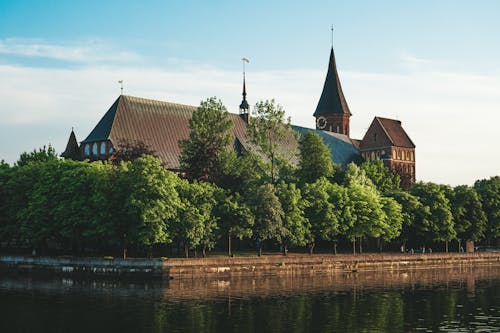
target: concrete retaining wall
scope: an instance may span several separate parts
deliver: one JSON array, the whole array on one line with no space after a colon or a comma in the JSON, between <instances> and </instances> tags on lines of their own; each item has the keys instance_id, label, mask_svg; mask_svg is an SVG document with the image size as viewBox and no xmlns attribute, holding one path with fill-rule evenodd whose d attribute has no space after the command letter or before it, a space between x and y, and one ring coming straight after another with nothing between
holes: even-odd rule
<instances>
[{"instance_id":1,"label":"concrete retaining wall","mask_svg":"<svg viewBox=\"0 0 500 333\"><path fill-rule=\"evenodd\" d=\"M30 272L53 273L67 275L80 275L118 277L146 277L161 278L163 273L163 268L162 261L157 259L148 260L144 259L113 259L91 258L49 257L8 256L0 256L0 269L4 269L17 272Z\"/></svg>"},{"instance_id":2,"label":"concrete retaining wall","mask_svg":"<svg viewBox=\"0 0 500 333\"><path fill-rule=\"evenodd\" d=\"M500 253L435 253L433 254L416 254L412 255L400 254L334 255L292 255L285 257L278 255L274 255L258 257L224 257L185 259L178 258L162 260L156 259L112 259L90 258L47 257L11 256L0 256L0 268L12 272L42 272L69 275L103 276L110 277L137 277L175 279L226 278L248 276L284 275L289 276L308 276L363 271L404 271L420 269L436 268L482 266L491 266L500 267Z\"/></svg>"}]
</instances>

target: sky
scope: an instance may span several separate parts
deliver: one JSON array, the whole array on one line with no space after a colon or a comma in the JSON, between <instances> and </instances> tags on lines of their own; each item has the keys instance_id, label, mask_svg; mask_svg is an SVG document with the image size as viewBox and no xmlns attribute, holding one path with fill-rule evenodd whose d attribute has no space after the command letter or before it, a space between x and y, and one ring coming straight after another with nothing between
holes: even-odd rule
<instances>
[{"instance_id":1,"label":"sky","mask_svg":"<svg viewBox=\"0 0 500 333\"><path fill-rule=\"evenodd\" d=\"M333 23L335 54L343 90L351 111L351 137L361 139L375 116L399 119L416 145L417 179L452 185L473 184L475 180L500 175L500 19L500 1L430 0L276 1L94 1L50 1L0 0L0 158L13 164L22 152L50 144L59 152L63 152L72 127L79 141L84 139L120 94L119 80L123 80L124 94L196 106L210 96L220 97L230 112L237 113L242 89L242 56L251 60L246 66L248 99L251 106L258 101L273 98L284 108L294 124L309 127L315 127L313 114L320 96L327 70Z\"/></svg>"}]
</instances>

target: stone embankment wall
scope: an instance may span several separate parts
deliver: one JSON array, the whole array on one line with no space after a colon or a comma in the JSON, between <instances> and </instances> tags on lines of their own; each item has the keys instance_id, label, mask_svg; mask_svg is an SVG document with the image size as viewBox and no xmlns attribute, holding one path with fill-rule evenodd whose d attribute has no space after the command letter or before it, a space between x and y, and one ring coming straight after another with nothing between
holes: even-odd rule
<instances>
[{"instance_id":1,"label":"stone embankment wall","mask_svg":"<svg viewBox=\"0 0 500 333\"><path fill-rule=\"evenodd\" d=\"M158 259L146 260L148 259L114 259L92 258L54 257L7 256L0 256L0 269L13 272L52 273L66 275L70 275L112 277L140 277L161 278L163 275L163 262Z\"/></svg>"},{"instance_id":2,"label":"stone embankment wall","mask_svg":"<svg viewBox=\"0 0 500 333\"><path fill-rule=\"evenodd\" d=\"M401 254L332 255L291 255L287 256L273 255L258 257L220 257L187 259L175 258L163 260L157 259L111 259L89 258L46 257L0 256L0 269L12 272L43 272L67 275L76 275L118 277L139 277L173 279L227 278L247 276L251 277L272 275L287 276L308 276L354 272L385 271L404 271L420 269L483 266L491 266L500 267L500 253L451 253L415 254L411 255Z\"/></svg>"},{"instance_id":3,"label":"stone embankment wall","mask_svg":"<svg viewBox=\"0 0 500 333\"><path fill-rule=\"evenodd\" d=\"M500 253L485 253L453 253L415 254L411 255L399 254L335 255L291 255L286 257L278 255L257 257L215 258L195 259L169 259L164 262L164 274L171 279L218 278L248 276L283 275L319 275L363 271L398 271L433 268L446 268L470 266L477 265L500 266Z\"/></svg>"}]
</instances>

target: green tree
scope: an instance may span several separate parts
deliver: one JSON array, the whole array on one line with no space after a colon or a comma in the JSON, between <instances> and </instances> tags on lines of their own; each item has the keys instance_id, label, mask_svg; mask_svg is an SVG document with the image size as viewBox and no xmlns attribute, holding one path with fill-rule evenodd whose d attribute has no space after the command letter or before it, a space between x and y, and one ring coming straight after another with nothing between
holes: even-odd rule
<instances>
[{"instance_id":1,"label":"green tree","mask_svg":"<svg viewBox=\"0 0 500 333\"><path fill-rule=\"evenodd\" d=\"M256 117L252 118L247 128L247 135L251 142L255 147L257 153L265 157L268 167L268 173L271 183L274 183L277 178L277 173L280 163L285 163L293 158L297 154L288 148L283 149L282 145L292 146L295 136L294 132L291 130L290 119L285 119L285 110L273 100L259 101L255 106L254 111Z\"/></svg>"},{"instance_id":2,"label":"green tree","mask_svg":"<svg viewBox=\"0 0 500 333\"><path fill-rule=\"evenodd\" d=\"M134 222L133 229L127 235L131 241L137 244L147 246L150 250L153 245L160 243L167 243L172 241L172 236L169 225L177 219L177 213L180 202L178 194L176 190L176 185L179 181L177 176L163 167L160 160L151 156L145 155L133 161L130 165L127 175L130 186L126 203L127 210L130 217Z\"/></svg>"},{"instance_id":3,"label":"green tree","mask_svg":"<svg viewBox=\"0 0 500 333\"><path fill-rule=\"evenodd\" d=\"M385 166L382 160L375 160L377 161L366 162L362 163L360 167L371 180L380 192L383 193L400 190L400 177L395 173Z\"/></svg>"},{"instance_id":4,"label":"green tree","mask_svg":"<svg viewBox=\"0 0 500 333\"><path fill-rule=\"evenodd\" d=\"M53 160L58 159L57 153L53 147L49 144L48 146L44 146L36 151L36 149L29 153L27 152L23 152L16 163L17 166L23 166L31 162L47 162Z\"/></svg>"},{"instance_id":5,"label":"green tree","mask_svg":"<svg viewBox=\"0 0 500 333\"><path fill-rule=\"evenodd\" d=\"M353 253L356 254L355 246L356 238L359 238L359 252L362 253L362 239L367 236L378 237L382 236L387 229L384 223L386 219L380 195L374 184L364 171L353 163L350 163L347 167L344 176L344 181L349 193L350 213L353 221L349 228L345 234L353 243Z\"/></svg>"},{"instance_id":6,"label":"green tree","mask_svg":"<svg viewBox=\"0 0 500 333\"><path fill-rule=\"evenodd\" d=\"M218 201L216 214L219 218L221 229L220 231L228 238L228 255L232 257L232 238L235 237L241 240L245 237L252 237L252 228L254 224L254 217L250 209L246 204L238 193L231 195L226 192L220 191L218 193Z\"/></svg>"},{"instance_id":7,"label":"green tree","mask_svg":"<svg viewBox=\"0 0 500 333\"><path fill-rule=\"evenodd\" d=\"M381 233L381 238L386 241L389 241L399 236L401 233L403 221L402 206L394 199L390 197L381 197L382 209L385 213L385 217Z\"/></svg>"},{"instance_id":8,"label":"green tree","mask_svg":"<svg viewBox=\"0 0 500 333\"><path fill-rule=\"evenodd\" d=\"M58 168L53 168L56 172L52 174L54 185L54 191L48 194L50 201L54 202L53 210L48 214L52 214L52 223L56 230L54 235L64 248L71 247L72 250L79 253L82 249L84 244L92 242L95 247L98 240L103 241L106 235L98 234L93 226L104 224L103 219L99 219L102 207L101 203L94 200L98 191L100 182L106 181L105 173L110 171L111 165L98 162L92 163L80 162L68 159L59 161Z\"/></svg>"},{"instance_id":9,"label":"green tree","mask_svg":"<svg viewBox=\"0 0 500 333\"><path fill-rule=\"evenodd\" d=\"M256 239L258 248L258 255L262 255L263 241L270 239L275 239L280 243L282 242L282 238L288 234L288 230L284 226L283 220L284 218L284 212L278 197L276 195L276 191L273 184L265 184L255 189L255 193L252 193L251 198L251 206L255 219L253 234Z\"/></svg>"},{"instance_id":10,"label":"green tree","mask_svg":"<svg viewBox=\"0 0 500 333\"><path fill-rule=\"evenodd\" d=\"M446 196L445 189L437 184L418 182L411 188L410 193L418 197L423 206L418 212L415 221L415 227L418 232L425 236L430 237L435 241L441 241L445 242L446 252L448 252L448 242L456 237L456 232L454 228L454 223L450 208L450 203Z\"/></svg>"},{"instance_id":11,"label":"green tree","mask_svg":"<svg viewBox=\"0 0 500 333\"><path fill-rule=\"evenodd\" d=\"M422 204L420 203L419 198L405 191L398 190L387 193L387 195L391 197L399 203L402 207L402 227L400 237L402 241L403 248L405 249L410 238L414 236L417 232L414 226L414 222L417 216L423 208Z\"/></svg>"},{"instance_id":12,"label":"green tree","mask_svg":"<svg viewBox=\"0 0 500 333\"><path fill-rule=\"evenodd\" d=\"M13 217L13 213L10 208L10 204L11 197L9 194L9 187L8 185L11 178L14 174L14 168L11 168L9 164L5 163L2 159L0 162L0 212L2 212L0 215L0 241L6 241L10 243L16 230L16 226L15 221Z\"/></svg>"},{"instance_id":13,"label":"green tree","mask_svg":"<svg viewBox=\"0 0 500 333\"><path fill-rule=\"evenodd\" d=\"M232 122L228 113L221 101L214 97L201 102L199 107L193 114L189 122L189 126L191 130L188 139L180 141L181 154L179 158L181 170L185 171L190 179L216 181L220 175L223 168L222 162L223 156L226 152L231 141L231 136Z\"/></svg>"},{"instance_id":14,"label":"green tree","mask_svg":"<svg viewBox=\"0 0 500 333\"><path fill-rule=\"evenodd\" d=\"M288 246L305 246L310 238L310 225L304 214L305 202L303 201L300 189L296 187L296 184L288 184L282 181L276 186L276 194L279 199L284 212L283 226L288 232L284 235L283 235L281 243L283 255L287 255Z\"/></svg>"},{"instance_id":15,"label":"green tree","mask_svg":"<svg viewBox=\"0 0 500 333\"><path fill-rule=\"evenodd\" d=\"M500 237L500 176L495 176L488 179L479 180L475 182L474 187L478 194L480 195L482 206L487 218L487 225L485 234L489 244L491 244L491 240Z\"/></svg>"},{"instance_id":16,"label":"green tree","mask_svg":"<svg viewBox=\"0 0 500 333\"><path fill-rule=\"evenodd\" d=\"M466 185L461 185L454 188L451 194L451 198L449 198L456 231L459 251L461 248L461 240L470 240L477 241L484 237L484 232L486 228L487 220L486 216L483 210L480 198L476 191L472 188Z\"/></svg>"},{"instance_id":17,"label":"green tree","mask_svg":"<svg viewBox=\"0 0 500 333\"><path fill-rule=\"evenodd\" d=\"M328 178L333 176L335 170L330 151L327 145L323 141L319 134L309 131L303 137L300 143L299 150L300 148L300 159L298 167L298 173L300 180L304 183L312 183L322 177Z\"/></svg>"},{"instance_id":18,"label":"green tree","mask_svg":"<svg viewBox=\"0 0 500 333\"><path fill-rule=\"evenodd\" d=\"M246 151L240 156L236 156L235 152L229 152L225 157L224 167L222 175L218 183L223 188L229 190L233 193L239 193L243 194L251 188L254 188L263 184L264 182L262 175L265 169L265 164L259 156L251 152Z\"/></svg>"},{"instance_id":19,"label":"green tree","mask_svg":"<svg viewBox=\"0 0 500 333\"><path fill-rule=\"evenodd\" d=\"M351 213L350 203L347 189L340 185L329 182L326 178L323 177L312 183L305 184L303 191L306 206L305 210L305 214L310 226L310 230L308 242L310 254L312 254L317 240L322 239L334 242L334 251L336 254L336 242L337 236L346 232L354 223Z\"/></svg>"},{"instance_id":20,"label":"green tree","mask_svg":"<svg viewBox=\"0 0 500 333\"><path fill-rule=\"evenodd\" d=\"M198 183L190 183L185 180L181 180L178 184L177 188L181 201L179 209L178 217L173 227L178 238L183 241L184 245L185 256L189 257L189 249L196 250L200 245L202 248L202 254L206 257L206 248L211 249L215 244L215 239L217 228L217 218L214 212L214 208L216 204L214 193L215 187L209 183L204 182Z\"/></svg>"}]
</instances>

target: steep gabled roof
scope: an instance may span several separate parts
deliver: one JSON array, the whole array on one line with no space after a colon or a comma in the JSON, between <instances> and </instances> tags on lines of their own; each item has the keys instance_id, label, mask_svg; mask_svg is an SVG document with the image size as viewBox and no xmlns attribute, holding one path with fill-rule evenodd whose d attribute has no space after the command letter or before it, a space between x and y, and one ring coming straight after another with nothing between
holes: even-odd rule
<instances>
[{"instance_id":1,"label":"steep gabled roof","mask_svg":"<svg viewBox=\"0 0 500 333\"><path fill-rule=\"evenodd\" d=\"M359 149L375 148L378 147L393 146L409 148L415 148L415 146L401 125L401 121L379 117L375 117L371 124L362 141Z\"/></svg>"},{"instance_id":2,"label":"steep gabled roof","mask_svg":"<svg viewBox=\"0 0 500 333\"><path fill-rule=\"evenodd\" d=\"M415 148L415 145L410 138L401 125L401 121L386 118L378 117L374 117L379 121L389 137L394 146L411 148Z\"/></svg>"},{"instance_id":3,"label":"steep gabled roof","mask_svg":"<svg viewBox=\"0 0 500 333\"><path fill-rule=\"evenodd\" d=\"M346 165L351 162L357 162L361 160L360 154L355 144L355 142L346 135L314 129L307 128L299 126L292 125L292 129L298 132L301 136L310 131L314 132L318 134L322 137L323 141L328 147L330 151L333 162L337 164Z\"/></svg>"},{"instance_id":4,"label":"steep gabled roof","mask_svg":"<svg viewBox=\"0 0 500 333\"><path fill-rule=\"evenodd\" d=\"M322 93L317 106L314 116L316 117L328 114L351 114L342 90L336 64L334 52L332 47L330 55L329 66Z\"/></svg>"},{"instance_id":5,"label":"steep gabled roof","mask_svg":"<svg viewBox=\"0 0 500 333\"><path fill-rule=\"evenodd\" d=\"M157 154L160 159L166 164L168 168L177 169L179 165L178 157L180 153L179 141L189 137L189 119L197 108L192 106L121 95L113 104L89 135L82 143L110 140L115 146L123 142L142 142ZM246 123L236 114L230 114L233 124L233 134L245 148L247 144L246 135Z\"/></svg>"}]
</instances>

